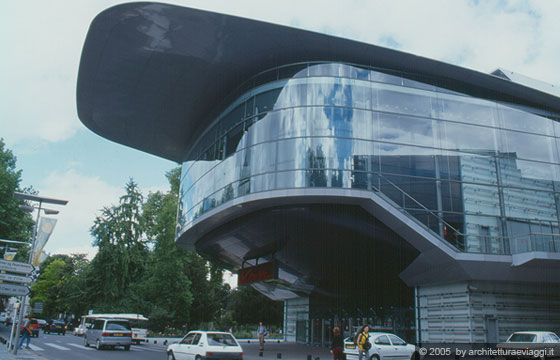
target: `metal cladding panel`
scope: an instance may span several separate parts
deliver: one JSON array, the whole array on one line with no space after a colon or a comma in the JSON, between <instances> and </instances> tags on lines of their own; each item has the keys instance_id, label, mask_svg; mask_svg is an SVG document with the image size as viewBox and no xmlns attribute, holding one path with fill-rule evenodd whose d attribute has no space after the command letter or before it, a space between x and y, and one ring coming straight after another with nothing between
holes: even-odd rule
<instances>
[{"instance_id":1,"label":"metal cladding panel","mask_svg":"<svg viewBox=\"0 0 560 360\"><path fill-rule=\"evenodd\" d=\"M152 3L127 3L107 9L93 20L83 48L77 84L77 103L79 119L91 130L108 139L161 157L180 162L195 139L227 104L223 100L244 81L264 70L287 64L309 61L345 62L368 66L374 66L433 78L438 85L476 96L560 111L560 98L509 81L505 79L405 53L359 42L263 22L171 5Z\"/></svg>"},{"instance_id":2,"label":"metal cladding panel","mask_svg":"<svg viewBox=\"0 0 560 360\"><path fill-rule=\"evenodd\" d=\"M441 343L490 343L488 323L488 319L496 319L498 342L505 341L510 334L521 329L537 331L559 331L559 325L556 320L560 315L560 298L557 285L541 285L518 282L495 282L474 281L428 286L418 286L418 301L417 316L420 321L420 329L422 342Z\"/></svg>"}]
</instances>

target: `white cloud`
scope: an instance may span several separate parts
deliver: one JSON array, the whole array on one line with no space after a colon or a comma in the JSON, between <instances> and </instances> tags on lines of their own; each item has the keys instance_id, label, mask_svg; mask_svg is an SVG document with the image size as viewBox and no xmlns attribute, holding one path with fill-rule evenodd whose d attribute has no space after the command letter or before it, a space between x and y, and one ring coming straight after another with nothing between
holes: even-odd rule
<instances>
[{"instance_id":1,"label":"white cloud","mask_svg":"<svg viewBox=\"0 0 560 360\"><path fill-rule=\"evenodd\" d=\"M411 0L389 1L361 1L357 0L341 2L312 0L308 1L289 0L274 3L249 1L214 1L198 0L184 3L184 5L322 32L383 46L395 47L403 51L475 69L484 72L489 72L500 66L547 82L560 83L560 73L555 71L555 66L560 60L560 43L557 39L560 29L560 22L556 19L560 9L560 2L554 1L495 0L485 1L455 1L441 0L421 1Z\"/></svg>"},{"instance_id":2,"label":"white cloud","mask_svg":"<svg viewBox=\"0 0 560 360\"><path fill-rule=\"evenodd\" d=\"M98 177L89 177L81 174L73 168L64 172L53 171L43 181L40 188L41 194L48 197L64 199L69 201L67 205L62 207L54 205L48 207L55 208L61 212L55 216L58 220L55 230L46 246L46 252L67 254L76 253L85 253L93 257L98 249L91 247L93 239L89 232L96 216L100 214L101 208L118 204L120 196L125 193L124 184L120 187L113 186L105 182ZM148 187L139 189L146 199L149 193L160 191L166 193L169 187L161 186Z\"/></svg>"},{"instance_id":3,"label":"white cloud","mask_svg":"<svg viewBox=\"0 0 560 360\"><path fill-rule=\"evenodd\" d=\"M417 1L413 0L389 1L349 1L289 0L278 2L213 0L167 1L167 2L312 30L380 45L397 47L401 50L487 72L502 67L545 81L560 84L560 72L555 71L560 59L560 43L556 37L560 32L560 23L557 19L560 9L560 1L531 0L450 1L446 0ZM89 25L95 16L103 10L122 2L115 0L76 1L58 0L47 1L20 1L5 3L0 16L0 35L6 51L0 59L0 96L2 103L0 110L0 129L9 146L31 139L58 141L66 139L83 127L77 118L75 102L75 88L81 50Z\"/></svg>"},{"instance_id":4,"label":"white cloud","mask_svg":"<svg viewBox=\"0 0 560 360\"><path fill-rule=\"evenodd\" d=\"M125 191L121 188L112 186L97 177L87 177L71 169L65 172L54 171L47 176L40 186L41 194L50 197L64 199L69 201L67 205L62 207L51 206L61 211L56 217L58 222L46 248L46 252L52 252L57 249L64 249L85 248L90 247L93 240L89 232L95 218L102 208L118 202L119 196Z\"/></svg>"},{"instance_id":5,"label":"white cloud","mask_svg":"<svg viewBox=\"0 0 560 360\"><path fill-rule=\"evenodd\" d=\"M78 254L86 254L86 258L91 261L95 256L98 250L96 247L95 247L84 245L80 246L71 247L63 248L58 248L51 251L50 255L61 254L69 255Z\"/></svg>"}]
</instances>

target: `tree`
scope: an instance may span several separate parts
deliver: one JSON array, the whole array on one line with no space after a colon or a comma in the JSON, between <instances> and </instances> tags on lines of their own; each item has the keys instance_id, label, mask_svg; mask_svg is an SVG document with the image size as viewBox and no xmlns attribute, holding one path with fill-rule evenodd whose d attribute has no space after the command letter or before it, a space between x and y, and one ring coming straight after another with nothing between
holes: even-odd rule
<instances>
[{"instance_id":1,"label":"tree","mask_svg":"<svg viewBox=\"0 0 560 360\"><path fill-rule=\"evenodd\" d=\"M52 316L65 312L75 314L87 311L88 301L85 293L82 274L89 264L84 254L74 254L72 255L53 255L46 259L41 265L41 272L37 281L32 287L32 292L31 303L43 302L43 313Z\"/></svg>"},{"instance_id":2,"label":"tree","mask_svg":"<svg viewBox=\"0 0 560 360\"><path fill-rule=\"evenodd\" d=\"M152 305L149 316L155 324L159 324L172 317L176 326L184 324L190 320L190 310L193 299L190 279L185 270L189 265L188 251L177 248L174 240L175 234L175 221L177 213L180 177L180 168L176 168L166 174L171 188L170 192L166 194L159 192L150 194L143 208L142 222L144 226L147 237L154 245L149 268L147 280L143 287L146 300Z\"/></svg>"},{"instance_id":3,"label":"tree","mask_svg":"<svg viewBox=\"0 0 560 360\"><path fill-rule=\"evenodd\" d=\"M61 312L60 295L64 281L65 269L66 263L60 259L56 259L45 267L40 277L32 288L33 292L32 303L39 302L43 302L43 311L47 314L56 314Z\"/></svg>"},{"instance_id":4,"label":"tree","mask_svg":"<svg viewBox=\"0 0 560 360\"><path fill-rule=\"evenodd\" d=\"M155 320L164 319L173 316L174 322L169 325L181 326L188 322L191 327L197 327L202 324L215 321L219 317L229 291L229 287L222 284L222 269L212 265L195 253L177 247L175 240L175 226L179 194L180 174L180 168L176 168L166 174L171 187L170 193L164 194L160 192L149 195L143 209L143 222L146 235L154 244L154 248L151 259L148 279L145 285L145 298L154 306L150 318L154 318L154 324L164 322Z\"/></svg>"},{"instance_id":5,"label":"tree","mask_svg":"<svg viewBox=\"0 0 560 360\"><path fill-rule=\"evenodd\" d=\"M22 170L16 170L16 158L10 150L6 148L3 139L0 138L0 238L23 241L30 241L33 228L33 220L30 214L20 209L19 205L25 204L23 200L14 198L14 191L30 193L36 193L32 188L23 189L20 187ZM23 253L20 257L26 256Z\"/></svg>"},{"instance_id":6,"label":"tree","mask_svg":"<svg viewBox=\"0 0 560 360\"><path fill-rule=\"evenodd\" d=\"M132 311L130 300L135 298L140 302L141 297L131 293L136 287L131 285L142 280L149 252L142 235L141 212L143 197L134 181L131 178L125 187L125 194L120 197L118 206L104 207L101 216L96 217L94 224L90 230L95 239L94 244L100 248L92 262L91 266L86 275L89 279L90 294L96 300L94 305L107 311L128 307L127 311ZM132 307L140 307L138 303Z\"/></svg>"},{"instance_id":7,"label":"tree","mask_svg":"<svg viewBox=\"0 0 560 360\"><path fill-rule=\"evenodd\" d=\"M250 286L240 286L231 293L228 309L231 313L232 319L238 324L256 324L260 321L270 325L276 325L280 326L282 324L283 310L283 303L278 301L273 301Z\"/></svg>"},{"instance_id":8,"label":"tree","mask_svg":"<svg viewBox=\"0 0 560 360\"><path fill-rule=\"evenodd\" d=\"M191 289L193 296L193 300L191 308L191 324L196 327L217 320L220 316L224 305L227 301L227 297L229 294L229 286L222 284L222 269L210 263L199 255L193 252L189 252L188 256L189 262L188 266L185 270L192 282Z\"/></svg>"}]
</instances>

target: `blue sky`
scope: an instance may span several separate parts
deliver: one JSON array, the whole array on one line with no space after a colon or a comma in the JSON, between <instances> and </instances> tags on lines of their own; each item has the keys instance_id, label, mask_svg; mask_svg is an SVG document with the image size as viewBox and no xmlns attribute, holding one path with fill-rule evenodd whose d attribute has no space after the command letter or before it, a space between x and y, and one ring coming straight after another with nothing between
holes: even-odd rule
<instances>
[{"instance_id":1,"label":"blue sky","mask_svg":"<svg viewBox=\"0 0 560 360\"><path fill-rule=\"evenodd\" d=\"M46 248L49 253L94 252L88 229L101 208L116 202L129 178L134 178L146 196L149 191L167 190L168 186L164 174L178 164L107 141L82 126L76 114L75 87L81 50L90 22L100 11L124 1L95 0L29 0L6 2L0 15L0 36L3 52L0 62L0 135L18 158L18 168L23 169L23 186L33 185L44 196L70 200L57 217L59 221ZM346 1L310 1L185 0L166 2L291 26L389 47L485 72L501 67L554 84L560 84L560 72L556 69L560 62L560 23L557 18L560 13L560 1L453 0L399 1L350 0Z\"/></svg>"}]
</instances>

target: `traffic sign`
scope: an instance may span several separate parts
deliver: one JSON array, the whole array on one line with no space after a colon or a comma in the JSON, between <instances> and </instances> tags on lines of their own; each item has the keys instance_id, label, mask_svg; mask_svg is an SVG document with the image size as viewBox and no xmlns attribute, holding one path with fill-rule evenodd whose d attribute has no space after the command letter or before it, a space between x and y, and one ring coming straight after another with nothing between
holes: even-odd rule
<instances>
[{"instance_id":1,"label":"traffic sign","mask_svg":"<svg viewBox=\"0 0 560 360\"><path fill-rule=\"evenodd\" d=\"M43 303L41 302L38 302L34 303L32 310L34 313L41 314L43 310Z\"/></svg>"},{"instance_id":2,"label":"traffic sign","mask_svg":"<svg viewBox=\"0 0 560 360\"><path fill-rule=\"evenodd\" d=\"M14 275L8 274L0 274L0 280L12 282L28 284L32 282L32 277Z\"/></svg>"},{"instance_id":3,"label":"traffic sign","mask_svg":"<svg viewBox=\"0 0 560 360\"><path fill-rule=\"evenodd\" d=\"M17 285L12 284L0 283L0 295L15 296L25 296L29 294L30 292L29 288L27 286Z\"/></svg>"},{"instance_id":4,"label":"traffic sign","mask_svg":"<svg viewBox=\"0 0 560 360\"><path fill-rule=\"evenodd\" d=\"M10 261L0 259L0 271L4 271L23 274L27 274L33 271L35 268L33 265L25 263L20 262Z\"/></svg>"}]
</instances>

